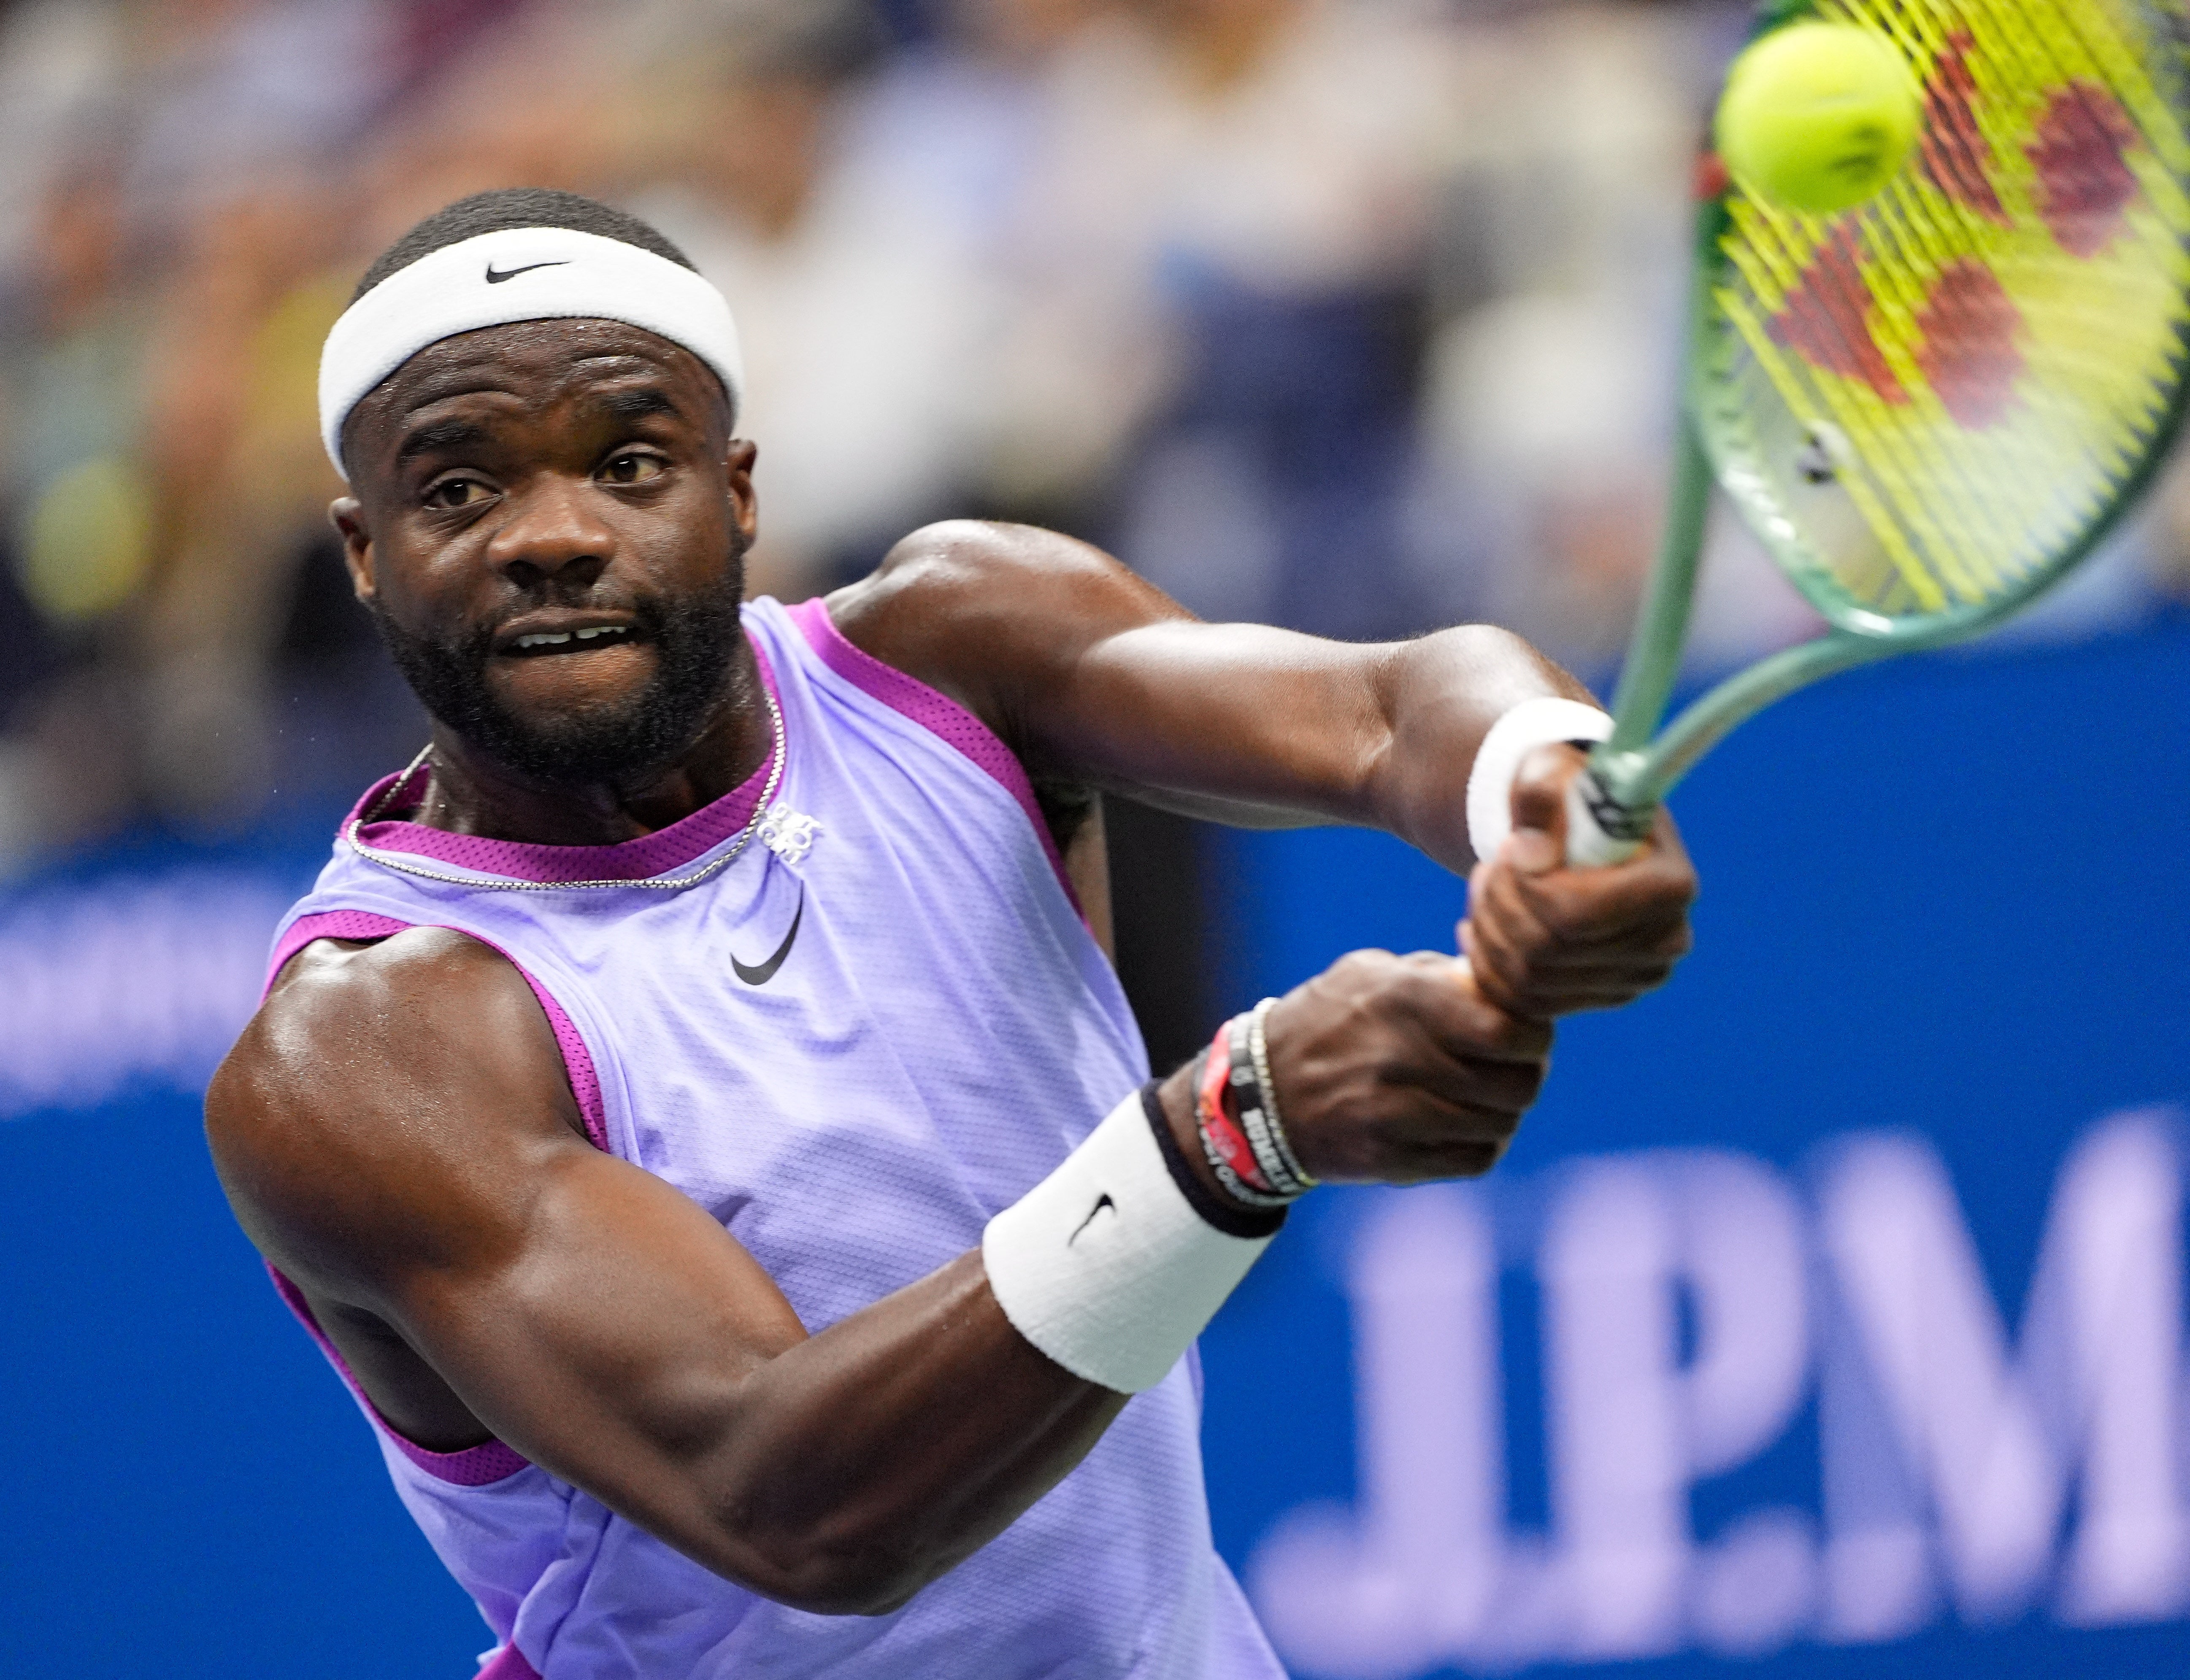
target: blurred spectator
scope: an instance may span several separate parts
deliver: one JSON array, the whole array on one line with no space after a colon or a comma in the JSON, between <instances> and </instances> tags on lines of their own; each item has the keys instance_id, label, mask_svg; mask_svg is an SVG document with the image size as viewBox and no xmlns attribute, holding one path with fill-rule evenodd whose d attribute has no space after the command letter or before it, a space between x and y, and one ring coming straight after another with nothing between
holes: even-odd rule
<instances>
[{"instance_id":1,"label":"blurred spectator","mask_svg":"<svg viewBox=\"0 0 2190 1680\"><path fill-rule=\"evenodd\" d=\"M638 196L635 207L677 240L733 302L744 343L749 390L740 429L757 442L762 538L752 559L753 589L797 599L866 570L890 542L916 524L953 512L967 474L984 344L996 292L982 257L980 205L968 201L963 174L969 144L976 174L984 166L979 125L956 119L926 77L877 74L881 37L873 15L860 0L747 0L723 10L723 32L698 71L684 143L662 157L669 175Z\"/></svg>"},{"instance_id":2,"label":"blurred spectator","mask_svg":"<svg viewBox=\"0 0 2190 1680\"><path fill-rule=\"evenodd\" d=\"M998 478L1024 494L1061 500L1070 474L1118 474L1111 536L1132 561L1198 611L1273 618L1335 634L1374 634L1421 627L1426 612L1401 561L1398 513L1411 436L1416 357L1423 316L1425 233L1452 111L1450 39L1424 9L1363 0L1145 0L1094 20L1061 50L1049 75L1047 133L1015 228L1019 309L1008 352Z\"/></svg>"},{"instance_id":3,"label":"blurred spectator","mask_svg":"<svg viewBox=\"0 0 2190 1680\"><path fill-rule=\"evenodd\" d=\"M147 303L126 269L118 159L97 149L54 171L37 216L0 335L0 495L9 575L0 600L16 657L0 682L0 724L10 738L0 758L0 863L43 839L94 834L122 818L130 800L119 740L126 726L113 686L98 680L101 661L113 655L113 619L142 589L153 565L157 533L155 487L142 454L144 364L148 332Z\"/></svg>"},{"instance_id":4,"label":"blurred spectator","mask_svg":"<svg viewBox=\"0 0 2190 1680\"><path fill-rule=\"evenodd\" d=\"M342 487L315 439L318 346L347 298L346 274L332 271L340 232L332 206L302 178L223 203L201 215L176 267L162 341L156 354L149 446L162 483L166 563L139 624L143 791L156 809L175 819L218 825L255 816L275 783L271 656L293 595L298 563L325 531L326 507Z\"/></svg>"},{"instance_id":5,"label":"blurred spectator","mask_svg":"<svg viewBox=\"0 0 2190 1680\"><path fill-rule=\"evenodd\" d=\"M31 0L0 9L0 152L9 162L0 176L0 299L4 299L20 281L19 266L31 260L41 212L58 167L79 148L85 115L114 93L122 20L118 7L71 0Z\"/></svg>"}]
</instances>

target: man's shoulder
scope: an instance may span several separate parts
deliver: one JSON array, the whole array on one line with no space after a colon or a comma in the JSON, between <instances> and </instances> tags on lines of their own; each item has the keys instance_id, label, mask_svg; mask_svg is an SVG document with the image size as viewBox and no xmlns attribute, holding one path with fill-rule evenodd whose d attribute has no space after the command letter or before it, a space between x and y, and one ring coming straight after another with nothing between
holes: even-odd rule
<instances>
[{"instance_id":1,"label":"man's shoulder","mask_svg":"<svg viewBox=\"0 0 2190 1680\"><path fill-rule=\"evenodd\" d=\"M358 1128L403 1123L424 1110L476 1109L480 1094L569 1099L553 1031L522 973L496 951L454 929L419 926L371 943L322 939L304 947L287 962L211 1083L207 1102L207 1129L218 1161L325 1144Z\"/></svg>"},{"instance_id":2,"label":"man's shoulder","mask_svg":"<svg viewBox=\"0 0 2190 1680\"><path fill-rule=\"evenodd\" d=\"M956 519L924 525L895 543L872 573L828 597L829 609L839 628L856 642L870 633L902 636L911 627L946 632L958 618L986 619L1007 607L1022 614L1052 604L1064 609L1072 591L1103 587L1132 575L1103 551L1063 533L1030 525L973 519Z\"/></svg>"},{"instance_id":3,"label":"man's shoulder","mask_svg":"<svg viewBox=\"0 0 2190 1680\"><path fill-rule=\"evenodd\" d=\"M1060 531L1026 524L960 518L933 523L916 530L894 545L874 575L877 579L945 587L953 583L982 585L1005 579L1025 582L1109 574L1118 568L1118 563L1093 546Z\"/></svg>"},{"instance_id":4,"label":"man's shoulder","mask_svg":"<svg viewBox=\"0 0 2190 1680\"><path fill-rule=\"evenodd\" d=\"M830 595L827 608L838 631L865 652L952 696L995 727L1010 710L1013 690L1052 678L1091 643L1132 621L1177 613L1177 609L1104 551L1064 534L1033 526L978 520L952 520L922 527L896 544L872 574Z\"/></svg>"},{"instance_id":5,"label":"man's shoulder","mask_svg":"<svg viewBox=\"0 0 2190 1680\"><path fill-rule=\"evenodd\" d=\"M304 945L283 965L262 1003L260 1015L304 1032L355 1025L427 1004L436 1015L446 1015L451 1007L487 1002L496 994L530 995L522 976L512 962L492 947L453 928L417 925L370 941L324 937Z\"/></svg>"},{"instance_id":6,"label":"man's shoulder","mask_svg":"<svg viewBox=\"0 0 2190 1680\"><path fill-rule=\"evenodd\" d=\"M541 1146L587 1149L549 1026L520 973L490 948L448 928L416 928L372 944L317 940L292 957L211 1083L206 1104L207 1135L215 1166L237 1217L259 1250L285 1276L322 1298L363 1303L390 1265L433 1257L462 1224L465 1207L487 1205L546 1159Z\"/></svg>"}]
</instances>

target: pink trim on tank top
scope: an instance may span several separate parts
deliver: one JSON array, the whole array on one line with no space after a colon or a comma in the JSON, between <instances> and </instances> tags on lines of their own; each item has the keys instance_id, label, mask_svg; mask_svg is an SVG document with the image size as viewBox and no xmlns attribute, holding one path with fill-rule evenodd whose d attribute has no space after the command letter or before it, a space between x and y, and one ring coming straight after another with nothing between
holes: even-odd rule
<instances>
[{"instance_id":1,"label":"pink trim on tank top","mask_svg":"<svg viewBox=\"0 0 2190 1680\"><path fill-rule=\"evenodd\" d=\"M604 1153L609 1152L600 1083L588 1047L569 1015L544 985L501 945L465 928L450 928L490 947L508 961L526 981L548 1019L560 1051L570 1085L590 1141ZM321 938L372 942L406 930L414 924L366 911L337 911L301 917L278 939L268 971L266 987L269 990L283 968L305 945Z\"/></svg>"},{"instance_id":2,"label":"pink trim on tank top","mask_svg":"<svg viewBox=\"0 0 2190 1680\"><path fill-rule=\"evenodd\" d=\"M278 1292L381 1429L406 1459L422 1470L444 1482L468 1487L480 1487L502 1480L530 1466L529 1461L499 1440L490 1440L474 1447L450 1453L434 1452L413 1444L394 1429L375 1407L338 1348L326 1336L300 1290L269 1262L266 1268Z\"/></svg>"},{"instance_id":3,"label":"pink trim on tank top","mask_svg":"<svg viewBox=\"0 0 2190 1680\"><path fill-rule=\"evenodd\" d=\"M513 1643L501 1649L478 1672L475 1680L542 1680L537 1671Z\"/></svg>"},{"instance_id":4,"label":"pink trim on tank top","mask_svg":"<svg viewBox=\"0 0 2190 1680\"><path fill-rule=\"evenodd\" d=\"M877 659L850 642L834 624L823 598L815 597L787 609L787 615L815 653L831 671L876 700L930 730L995 780L1024 809L1069 903L1085 920L1085 913L1024 769L1016 754L976 717L932 687Z\"/></svg>"},{"instance_id":5,"label":"pink trim on tank top","mask_svg":"<svg viewBox=\"0 0 2190 1680\"><path fill-rule=\"evenodd\" d=\"M269 1262L267 1269L282 1297L388 1438L411 1463L438 1479L463 1486L479 1486L502 1479L530 1462L502 1442L493 1440L456 1453L436 1453L408 1440L392 1427L372 1405L343 1356L326 1336L299 1291ZM465 929L451 928L494 949L515 968L534 993L551 1025L590 1141L605 1153L608 1149L600 1085L591 1055L570 1018L542 983L502 947ZM339 911L301 917L281 935L270 960L265 985L268 990L290 960L306 945L320 939L369 941L391 937L417 924L366 911ZM513 1677L531 1673L527 1667L501 1671Z\"/></svg>"},{"instance_id":6,"label":"pink trim on tank top","mask_svg":"<svg viewBox=\"0 0 2190 1680\"><path fill-rule=\"evenodd\" d=\"M675 823L642 837L611 845L580 847L519 843L452 833L406 820L386 819L368 824L359 831L366 843L382 850L422 856L483 874L548 884L593 881L638 881L673 871L737 836L750 820L774 767L771 753L740 786ZM370 788L343 824L343 831L396 789L400 777L390 775ZM780 695L766 653L747 637L769 693ZM420 775L416 797L407 786L400 796L409 800L398 809L415 809L426 779Z\"/></svg>"},{"instance_id":7,"label":"pink trim on tank top","mask_svg":"<svg viewBox=\"0 0 2190 1680\"><path fill-rule=\"evenodd\" d=\"M374 913L354 911L338 911L302 916L281 935L270 956L261 999L294 956L307 945L322 938L359 942L376 941L406 930L411 924Z\"/></svg>"}]
</instances>

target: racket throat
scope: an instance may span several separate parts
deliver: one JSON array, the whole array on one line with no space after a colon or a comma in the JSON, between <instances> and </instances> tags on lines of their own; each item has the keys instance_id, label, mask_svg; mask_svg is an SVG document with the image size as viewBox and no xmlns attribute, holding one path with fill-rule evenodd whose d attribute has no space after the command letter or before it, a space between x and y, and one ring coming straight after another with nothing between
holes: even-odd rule
<instances>
[{"instance_id":1,"label":"racket throat","mask_svg":"<svg viewBox=\"0 0 2190 1680\"><path fill-rule=\"evenodd\" d=\"M1620 782L1614 769L1623 759L1632 761L1631 769L1642 769L1642 754L1602 751L1569 783L1566 802L1566 858L1570 866L1592 867L1622 862L1635 854L1651 831L1656 809L1654 801L1625 802L1612 790Z\"/></svg>"},{"instance_id":2,"label":"racket throat","mask_svg":"<svg viewBox=\"0 0 2190 1680\"><path fill-rule=\"evenodd\" d=\"M1711 464L1695 424L1684 406L1679 417L1666 519L1647 594L1632 633L1612 708L1616 721L1611 746L1639 759L1663 715L1680 670L1706 529L1714 478Z\"/></svg>"}]
</instances>

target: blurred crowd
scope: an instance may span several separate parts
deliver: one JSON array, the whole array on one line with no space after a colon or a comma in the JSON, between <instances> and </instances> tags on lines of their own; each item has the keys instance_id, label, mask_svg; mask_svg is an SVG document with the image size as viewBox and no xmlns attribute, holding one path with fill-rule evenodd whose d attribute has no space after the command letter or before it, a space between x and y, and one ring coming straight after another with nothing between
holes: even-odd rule
<instances>
[{"instance_id":1,"label":"blurred crowd","mask_svg":"<svg viewBox=\"0 0 2190 1680\"><path fill-rule=\"evenodd\" d=\"M730 297L746 342L763 529L753 587L794 600L859 574L915 524L959 513L1035 519L1102 542L1197 611L1370 639L1477 617L1514 626L1591 674L1616 657L1654 537L1667 431L1689 159L1715 76L1745 26L1738 0L15 0L0 18L0 866L148 820L190 832L245 828L287 800L329 803L410 755L423 729L349 596L324 509L338 490L312 424L317 345L368 260L415 219L467 191L513 184L561 186L617 201L660 224ZM1715 542L1699 635L1705 660L1729 663L1807 633L1807 610L1735 532ZM2165 593L2184 542L2149 531L2066 611L2095 624L2134 615Z\"/></svg>"}]
</instances>

